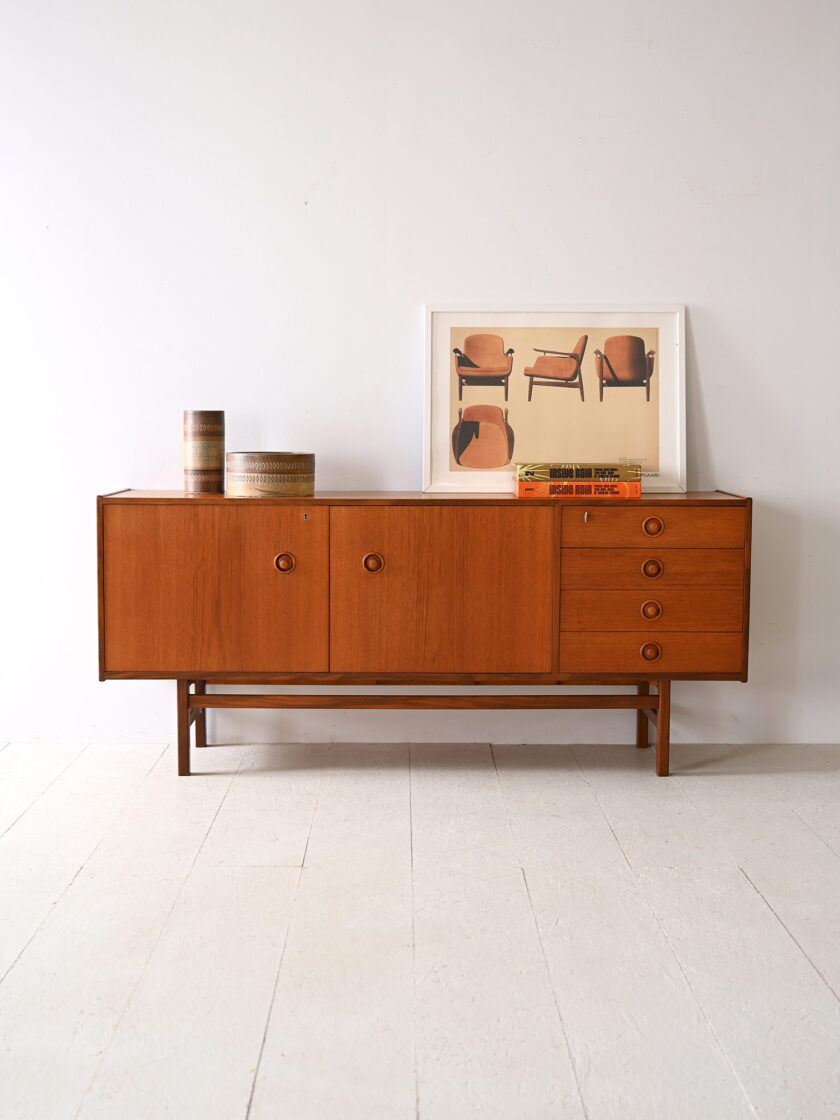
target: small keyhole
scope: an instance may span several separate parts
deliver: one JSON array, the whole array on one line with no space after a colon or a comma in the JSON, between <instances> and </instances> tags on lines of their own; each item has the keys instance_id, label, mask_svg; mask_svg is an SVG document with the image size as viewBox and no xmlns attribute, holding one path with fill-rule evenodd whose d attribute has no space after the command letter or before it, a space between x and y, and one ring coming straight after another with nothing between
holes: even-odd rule
<instances>
[{"instance_id":1,"label":"small keyhole","mask_svg":"<svg viewBox=\"0 0 840 1120\"><path fill-rule=\"evenodd\" d=\"M305 520L309 519L308 518L308 513L304 513L303 518Z\"/></svg>"}]
</instances>

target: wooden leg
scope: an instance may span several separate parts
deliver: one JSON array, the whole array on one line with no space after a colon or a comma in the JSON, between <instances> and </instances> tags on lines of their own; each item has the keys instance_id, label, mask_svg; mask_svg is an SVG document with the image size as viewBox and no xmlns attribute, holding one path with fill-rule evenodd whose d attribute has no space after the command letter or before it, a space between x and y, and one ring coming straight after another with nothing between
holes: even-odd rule
<instances>
[{"instance_id":1,"label":"wooden leg","mask_svg":"<svg viewBox=\"0 0 840 1120\"><path fill-rule=\"evenodd\" d=\"M177 717L178 739L178 776L185 776L190 774L190 725L188 701L190 682L186 680L177 680Z\"/></svg>"},{"instance_id":2,"label":"wooden leg","mask_svg":"<svg viewBox=\"0 0 840 1120\"><path fill-rule=\"evenodd\" d=\"M637 748L645 748L649 746L649 731L647 715L645 709L637 709L636 738L636 744ZM650 683L647 681L637 683L637 695L642 696L648 696L650 693Z\"/></svg>"},{"instance_id":3,"label":"wooden leg","mask_svg":"<svg viewBox=\"0 0 840 1120\"><path fill-rule=\"evenodd\" d=\"M582 403L584 400L584 388L583 383L582 376L579 372L579 387Z\"/></svg>"},{"instance_id":4,"label":"wooden leg","mask_svg":"<svg viewBox=\"0 0 840 1120\"><path fill-rule=\"evenodd\" d=\"M530 402L532 398L533 382L533 378L529 377L528 401Z\"/></svg>"},{"instance_id":5,"label":"wooden leg","mask_svg":"<svg viewBox=\"0 0 840 1120\"><path fill-rule=\"evenodd\" d=\"M201 709L195 716L195 747L202 748L207 746L206 735L206 721L207 709ZM206 681L196 681L194 687L194 693L198 695L204 695L206 692Z\"/></svg>"},{"instance_id":6,"label":"wooden leg","mask_svg":"<svg viewBox=\"0 0 840 1120\"><path fill-rule=\"evenodd\" d=\"M656 769L657 776L669 776L670 718L670 695L671 683L668 679L658 681L659 703L657 718Z\"/></svg>"},{"instance_id":7,"label":"wooden leg","mask_svg":"<svg viewBox=\"0 0 840 1120\"><path fill-rule=\"evenodd\" d=\"M506 403L508 400L508 377L505 377L503 382L504 386L504 399Z\"/></svg>"}]
</instances>

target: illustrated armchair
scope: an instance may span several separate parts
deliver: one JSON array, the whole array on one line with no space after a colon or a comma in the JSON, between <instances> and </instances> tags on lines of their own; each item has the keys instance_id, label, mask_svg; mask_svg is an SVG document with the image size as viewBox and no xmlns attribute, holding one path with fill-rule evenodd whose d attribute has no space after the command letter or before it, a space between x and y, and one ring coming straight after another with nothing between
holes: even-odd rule
<instances>
[{"instance_id":1,"label":"illustrated armchair","mask_svg":"<svg viewBox=\"0 0 840 1120\"><path fill-rule=\"evenodd\" d=\"M456 373L458 377L459 400L463 399L462 394L464 386L500 386L504 388L504 400L508 401L508 381L512 367L513 348L505 351L503 340L500 336L489 334L475 334L466 337L463 351L456 347L452 350L456 360Z\"/></svg>"},{"instance_id":2,"label":"illustrated armchair","mask_svg":"<svg viewBox=\"0 0 840 1120\"><path fill-rule=\"evenodd\" d=\"M599 380L599 399L603 401L604 389L612 387L644 387L646 392L646 401L650 401L650 384L654 367L655 351L651 350L646 353L643 339L636 336L613 336L606 339L603 352L595 349L596 369Z\"/></svg>"},{"instance_id":3,"label":"illustrated armchair","mask_svg":"<svg viewBox=\"0 0 840 1120\"><path fill-rule=\"evenodd\" d=\"M512 459L514 443L514 433L507 421L509 411L493 405L474 405L458 410L459 419L452 432L452 445L454 458L460 466L482 469L487 469L507 465Z\"/></svg>"},{"instance_id":4,"label":"illustrated armchair","mask_svg":"<svg viewBox=\"0 0 840 1120\"><path fill-rule=\"evenodd\" d=\"M535 385L577 388L583 402L584 394L581 366L588 339L587 335L581 336L572 352L560 352L533 348L540 355L531 367L525 367L524 374L529 379L528 402L532 400L532 392Z\"/></svg>"}]
</instances>

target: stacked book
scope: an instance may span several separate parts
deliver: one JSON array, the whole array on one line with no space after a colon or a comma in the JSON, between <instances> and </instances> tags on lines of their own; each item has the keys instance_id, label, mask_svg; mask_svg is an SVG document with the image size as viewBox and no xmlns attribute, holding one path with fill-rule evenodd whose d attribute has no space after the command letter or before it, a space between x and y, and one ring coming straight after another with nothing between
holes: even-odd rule
<instances>
[{"instance_id":1,"label":"stacked book","mask_svg":"<svg viewBox=\"0 0 840 1120\"><path fill-rule=\"evenodd\" d=\"M576 497L588 499L601 498L641 498L641 464L625 463L521 463L515 465L516 472L514 481L515 493L519 498L536 497Z\"/></svg>"}]
</instances>

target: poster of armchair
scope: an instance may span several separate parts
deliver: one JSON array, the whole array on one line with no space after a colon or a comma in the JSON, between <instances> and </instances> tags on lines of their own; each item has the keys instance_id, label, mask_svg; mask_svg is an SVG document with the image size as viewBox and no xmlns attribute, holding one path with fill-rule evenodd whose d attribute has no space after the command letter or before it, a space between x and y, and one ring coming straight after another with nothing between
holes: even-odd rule
<instances>
[{"instance_id":1,"label":"poster of armchair","mask_svg":"<svg viewBox=\"0 0 840 1120\"><path fill-rule=\"evenodd\" d=\"M470 387L501 386L504 390L504 401L508 399L508 384L512 366L514 350L505 350L503 338L495 334L480 333L466 336L463 345L465 349L454 348L459 400L463 400L463 389L465 385Z\"/></svg>"},{"instance_id":2,"label":"poster of armchair","mask_svg":"<svg viewBox=\"0 0 840 1120\"><path fill-rule=\"evenodd\" d=\"M635 387L644 387L646 392L645 401L650 402L650 387L654 369L655 350L645 351L645 344L642 338L630 335L620 335L607 338L603 350L595 350L596 368L599 384L599 399L603 401L604 388Z\"/></svg>"},{"instance_id":3,"label":"poster of armchair","mask_svg":"<svg viewBox=\"0 0 840 1120\"><path fill-rule=\"evenodd\" d=\"M642 465L643 491L685 491L684 339L684 307L663 307L507 309L427 307L426 312L427 347L424 463L424 489L431 491L511 491L514 462L633 462ZM506 462L486 445L462 455L454 433L470 408L506 408L505 424L515 436L516 455ZM572 387L572 394L545 390Z\"/></svg>"},{"instance_id":4,"label":"poster of armchair","mask_svg":"<svg viewBox=\"0 0 840 1120\"><path fill-rule=\"evenodd\" d=\"M464 409L458 408L458 421L452 433L452 449L455 460L459 466L471 468L491 468L505 466L511 462L514 448L514 434L508 422L508 410L492 405L473 405Z\"/></svg>"}]
</instances>

